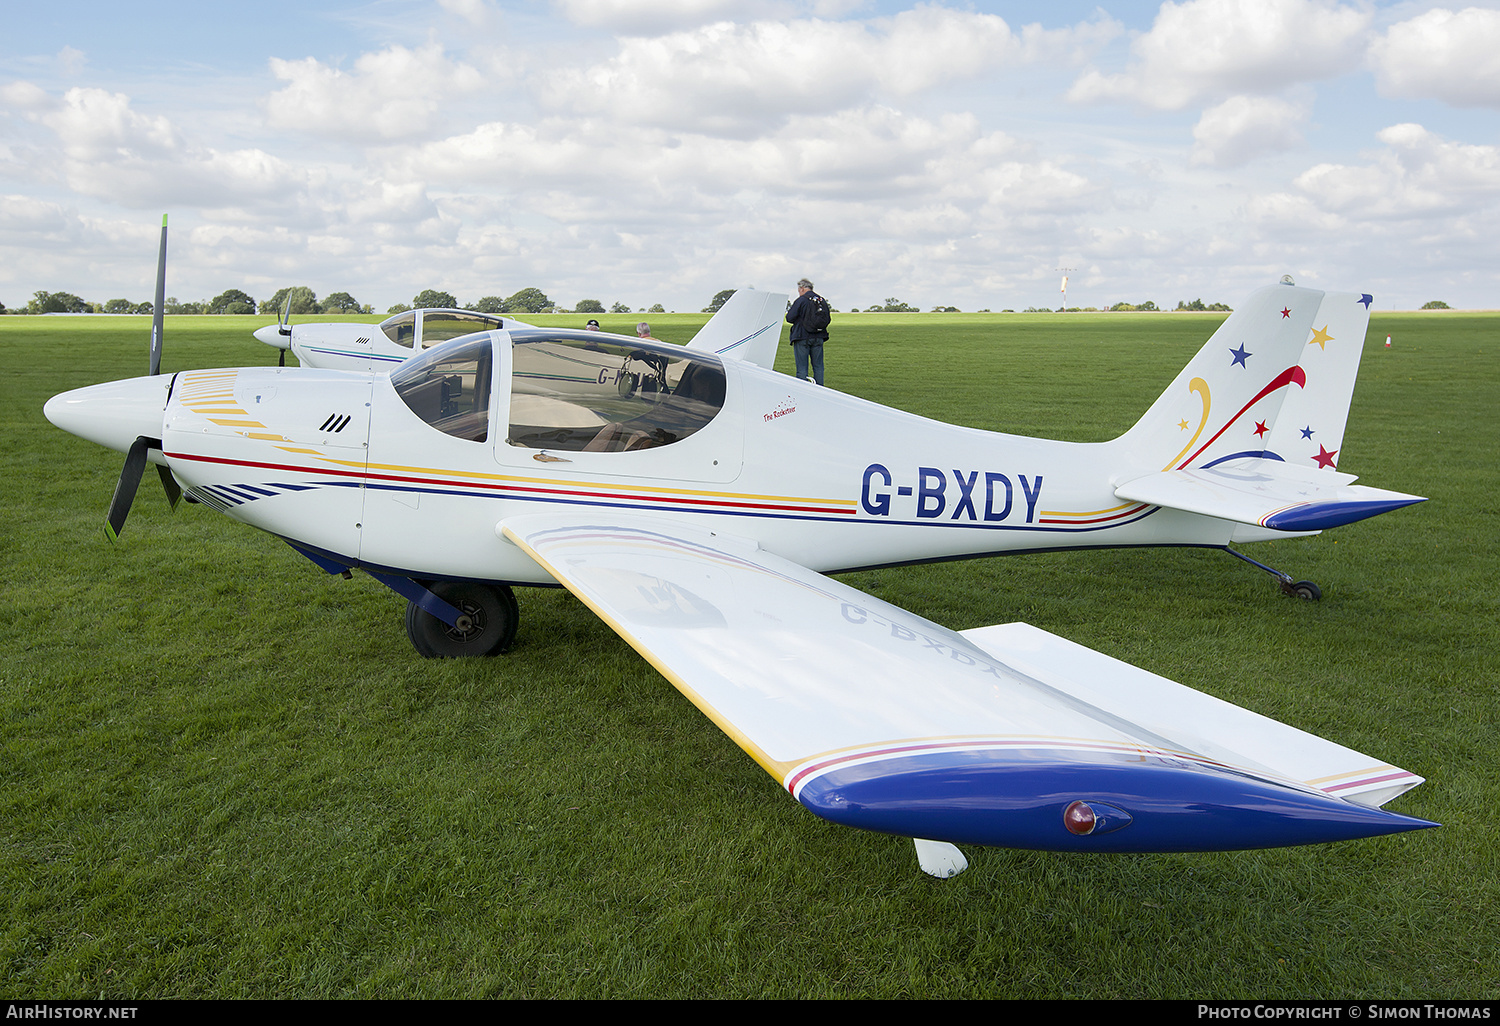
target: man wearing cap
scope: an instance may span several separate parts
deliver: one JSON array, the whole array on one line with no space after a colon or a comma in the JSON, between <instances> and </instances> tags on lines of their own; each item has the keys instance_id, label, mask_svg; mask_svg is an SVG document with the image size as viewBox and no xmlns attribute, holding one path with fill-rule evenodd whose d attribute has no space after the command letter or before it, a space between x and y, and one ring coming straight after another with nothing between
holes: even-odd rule
<instances>
[{"instance_id":1,"label":"man wearing cap","mask_svg":"<svg viewBox=\"0 0 1500 1026\"><path fill-rule=\"evenodd\" d=\"M806 379L810 363L814 381L819 385L824 384L824 365L823 346L828 337L827 328L831 318L831 312L826 300L815 292L811 280L804 278L797 283L798 298L791 304L785 318L792 326L788 338L794 350L797 378Z\"/></svg>"},{"instance_id":2,"label":"man wearing cap","mask_svg":"<svg viewBox=\"0 0 1500 1026\"><path fill-rule=\"evenodd\" d=\"M602 331L599 322L595 319L589 319L585 326L585 330L594 331Z\"/></svg>"}]
</instances>

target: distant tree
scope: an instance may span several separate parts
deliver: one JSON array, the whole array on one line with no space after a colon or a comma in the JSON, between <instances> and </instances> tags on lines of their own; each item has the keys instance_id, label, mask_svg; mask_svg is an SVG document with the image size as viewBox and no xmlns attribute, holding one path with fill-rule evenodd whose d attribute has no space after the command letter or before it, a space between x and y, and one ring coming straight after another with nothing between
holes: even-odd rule
<instances>
[{"instance_id":1,"label":"distant tree","mask_svg":"<svg viewBox=\"0 0 1500 1026\"><path fill-rule=\"evenodd\" d=\"M444 291L426 289L415 296L412 302L413 308L458 308L458 302L455 297Z\"/></svg>"},{"instance_id":2,"label":"distant tree","mask_svg":"<svg viewBox=\"0 0 1500 1026\"><path fill-rule=\"evenodd\" d=\"M933 308L933 312L961 312L958 308L951 306L938 306Z\"/></svg>"},{"instance_id":3,"label":"distant tree","mask_svg":"<svg viewBox=\"0 0 1500 1026\"><path fill-rule=\"evenodd\" d=\"M132 302L126 299L110 299L104 305L104 312L111 314L126 314L134 312L135 306Z\"/></svg>"},{"instance_id":4,"label":"distant tree","mask_svg":"<svg viewBox=\"0 0 1500 1026\"><path fill-rule=\"evenodd\" d=\"M1155 303L1151 301L1146 301L1137 305L1124 302L1118 303L1108 309L1112 311L1155 311L1159 309Z\"/></svg>"},{"instance_id":5,"label":"distant tree","mask_svg":"<svg viewBox=\"0 0 1500 1026\"><path fill-rule=\"evenodd\" d=\"M487 296L480 299L468 308L478 312L496 314L504 313L508 310L505 299L497 296Z\"/></svg>"},{"instance_id":6,"label":"distant tree","mask_svg":"<svg viewBox=\"0 0 1500 1026\"><path fill-rule=\"evenodd\" d=\"M135 306L130 312L137 314L143 314L150 315L154 313L154 305L152 301L144 301Z\"/></svg>"},{"instance_id":7,"label":"distant tree","mask_svg":"<svg viewBox=\"0 0 1500 1026\"><path fill-rule=\"evenodd\" d=\"M1218 302L1207 305L1206 309L1209 311L1215 311L1232 312L1233 308L1225 304Z\"/></svg>"},{"instance_id":8,"label":"distant tree","mask_svg":"<svg viewBox=\"0 0 1500 1026\"><path fill-rule=\"evenodd\" d=\"M580 313L603 313L607 311L601 301L593 299L585 299L578 302L575 308L575 312Z\"/></svg>"},{"instance_id":9,"label":"distant tree","mask_svg":"<svg viewBox=\"0 0 1500 1026\"><path fill-rule=\"evenodd\" d=\"M195 315L204 313L206 309L206 303L191 301L180 301L175 297L167 297L164 302L164 313L176 315L190 314Z\"/></svg>"},{"instance_id":10,"label":"distant tree","mask_svg":"<svg viewBox=\"0 0 1500 1026\"><path fill-rule=\"evenodd\" d=\"M409 311L413 308L410 305L402 303L395 303L386 311L388 315L393 315Z\"/></svg>"},{"instance_id":11,"label":"distant tree","mask_svg":"<svg viewBox=\"0 0 1500 1026\"><path fill-rule=\"evenodd\" d=\"M1445 309L1452 309L1445 301L1433 300L1424 304L1420 309L1424 310Z\"/></svg>"},{"instance_id":12,"label":"distant tree","mask_svg":"<svg viewBox=\"0 0 1500 1026\"><path fill-rule=\"evenodd\" d=\"M1200 298L1192 301L1191 303L1180 301L1175 309L1179 311L1203 311L1207 309Z\"/></svg>"},{"instance_id":13,"label":"distant tree","mask_svg":"<svg viewBox=\"0 0 1500 1026\"><path fill-rule=\"evenodd\" d=\"M329 313L335 312L342 313L361 313L361 304L347 292L337 292L327 296L320 305L322 312Z\"/></svg>"},{"instance_id":14,"label":"distant tree","mask_svg":"<svg viewBox=\"0 0 1500 1026\"><path fill-rule=\"evenodd\" d=\"M51 293L44 291L37 291L27 305L27 312L32 314L55 313L83 313L92 311L92 304L75 295L64 292Z\"/></svg>"},{"instance_id":15,"label":"distant tree","mask_svg":"<svg viewBox=\"0 0 1500 1026\"><path fill-rule=\"evenodd\" d=\"M532 287L521 290L509 297L506 301L507 309L511 312L518 312L539 313L547 310L553 306L552 301L539 289Z\"/></svg>"},{"instance_id":16,"label":"distant tree","mask_svg":"<svg viewBox=\"0 0 1500 1026\"><path fill-rule=\"evenodd\" d=\"M920 312L919 308L912 306L893 297L887 297L882 305L873 305L867 308L867 312Z\"/></svg>"},{"instance_id":17,"label":"distant tree","mask_svg":"<svg viewBox=\"0 0 1500 1026\"><path fill-rule=\"evenodd\" d=\"M256 312L256 304L252 297L239 289L231 289L222 293L209 302L207 312L213 314L252 314Z\"/></svg>"},{"instance_id":18,"label":"distant tree","mask_svg":"<svg viewBox=\"0 0 1500 1026\"><path fill-rule=\"evenodd\" d=\"M652 305L647 312L652 313L664 313L665 310L662 304L658 302Z\"/></svg>"},{"instance_id":19,"label":"distant tree","mask_svg":"<svg viewBox=\"0 0 1500 1026\"><path fill-rule=\"evenodd\" d=\"M702 312L713 314L718 312L728 300L737 290L733 289L727 289L716 293L708 306Z\"/></svg>"},{"instance_id":20,"label":"distant tree","mask_svg":"<svg viewBox=\"0 0 1500 1026\"><path fill-rule=\"evenodd\" d=\"M315 293L307 286L296 286L279 290L269 299L263 302L260 307L262 312L280 314L288 295L292 296L290 314L315 314L321 312Z\"/></svg>"},{"instance_id":21,"label":"distant tree","mask_svg":"<svg viewBox=\"0 0 1500 1026\"><path fill-rule=\"evenodd\" d=\"M610 308L610 313L621 314L627 314L632 312L631 307L621 302L617 301Z\"/></svg>"}]
</instances>

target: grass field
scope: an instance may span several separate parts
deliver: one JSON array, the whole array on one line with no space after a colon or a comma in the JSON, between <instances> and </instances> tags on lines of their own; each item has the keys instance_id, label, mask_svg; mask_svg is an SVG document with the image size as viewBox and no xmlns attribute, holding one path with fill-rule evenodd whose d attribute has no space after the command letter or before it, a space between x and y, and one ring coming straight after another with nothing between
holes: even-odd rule
<instances>
[{"instance_id":1,"label":"grass field","mask_svg":"<svg viewBox=\"0 0 1500 1026\"><path fill-rule=\"evenodd\" d=\"M1283 598L1267 576L1217 551L1173 549L1053 554L855 573L848 583L956 629L1020 619L1427 776L1392 809L1441 822L1442 828L1369 841L1249 853L1093 857L969 848L970 871L944 883L918 873L910 842L828 825L806 812L608 628L563 590L522 591L518 645L500 660L422 661L404 637L401 600L368 577L329 578L281 543L195 505L170 515L149 474L120 545L109 547L99 529L122 458L50 427L40 407L60 390L145 371L146 318L0 318L0 542L6 568L0 590L0 993L33 997L1495 997L1500 988L1500 840L1497 836L1500 606L1500 315L1374 315L1340 465L1369 484L1431 496L1430 502L1312 538L1254 546L1249 553L1323 586L1318 605ZM1147 407L1219 322L1218 314L993 315L837 315L827 355L830 386L973 427L1090 441L1119 434ZM164 370L276 362L248 333L267 318L168 318ZM658 337L683 342L704 316L652 315Z\"/></svg>"}]
</instances>

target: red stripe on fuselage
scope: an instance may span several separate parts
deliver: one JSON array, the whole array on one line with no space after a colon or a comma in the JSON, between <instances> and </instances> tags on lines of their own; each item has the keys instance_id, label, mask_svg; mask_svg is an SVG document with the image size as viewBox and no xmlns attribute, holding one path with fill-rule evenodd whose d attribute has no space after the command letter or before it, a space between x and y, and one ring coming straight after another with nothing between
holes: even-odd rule
<instances>
[{"instance_id":1,"label":"red stripe on fuselage","mask_svg":"<svg viewBox=\"0 0 1500 1026\"><path fill-rule=\"evenodd\" d=\"M683 506L737 508L789 512L805 512L854 516L856 510L759 502L744 502L716 499L705 499L622 492L607 492L469 481L459 481L347 470L288 465L179 453L167 453L168 458L287 472L308 473L373 481L442 486L450 488L474 488L497 492L552 495L581 498L627 500L642 502L671 503Z\"/></svg>"}]
</instances>

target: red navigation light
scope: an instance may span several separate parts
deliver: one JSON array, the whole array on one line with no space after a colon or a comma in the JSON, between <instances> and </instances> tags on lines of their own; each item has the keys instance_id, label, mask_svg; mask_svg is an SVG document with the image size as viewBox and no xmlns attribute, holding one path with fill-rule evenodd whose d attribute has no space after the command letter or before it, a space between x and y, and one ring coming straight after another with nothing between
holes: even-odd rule
<instances>
[{"instance_id":1,"label":"red navigation light","mask_svg":"<svg viewBox=\"0 0 1500 1026\"><path fill-rule=\"evenodd\" d=\"M1063 812L1063 824L1070 833L1081 836L1088 835L1094 830L1097 820L1096 814L1089 804L1080 800L1070 804Z\"/></svg>"}]
</instances>

